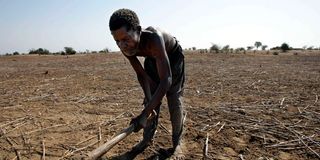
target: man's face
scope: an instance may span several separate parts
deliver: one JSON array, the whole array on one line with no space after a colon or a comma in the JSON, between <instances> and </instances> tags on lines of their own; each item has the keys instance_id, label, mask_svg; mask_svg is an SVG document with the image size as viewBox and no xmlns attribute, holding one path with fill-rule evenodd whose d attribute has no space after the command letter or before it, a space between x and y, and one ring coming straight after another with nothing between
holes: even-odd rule
<instances>
[{"instance_id":1,"label":"man's face","mask_svg":"<svg viewBox=\"0 0 320 160\"><path fill-rule=\"evenodd\" d=\"M126 27L122 27L114 31L111 31L111 33L118 46L123 53L128 56L132 56L136 54L136 51L138 47L139 41L140 40L139 35L137 31L131 30L127 31Z\"/></svg>"}]
</instances>

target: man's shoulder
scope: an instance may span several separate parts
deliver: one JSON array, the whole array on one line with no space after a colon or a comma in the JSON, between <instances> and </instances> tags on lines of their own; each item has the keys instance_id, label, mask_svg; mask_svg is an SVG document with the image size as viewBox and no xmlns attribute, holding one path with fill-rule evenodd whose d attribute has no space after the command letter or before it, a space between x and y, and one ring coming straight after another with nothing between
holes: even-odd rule
<instances>
[{"instance_id":1,"label":"man's shoulder","mask_svg":"<svg viewBox=\"0 0 320 160\"><path fill-rule=\"evenodd\" d=\"M157 29L155 27L151 26L148 27L144 29L151 32L157 32Z\"/></svg>"},{"instance_id":2,"label":"man's shoulder","mask_svg":"<svg viewBox=\"0 0 320 160\"><path fill-rule=\"evenodd\" d=\"M145 27L144 32L145 32L147 36L145 37L150 38L156 38L163 37L164 34L167 34L159 28L155 28L155 27L150 26L146 28Z\"/></svg>"},{"instance_id":3,"label":"man's shoulder","mask_svg":"<svg viewBox=\"0 0 320 160\"><path fill-rule=\"evenodd\" d=\"M144 29L143 31L143 35L145 35L142 37L148 39L157 37L161 36L161 32L157 29L153 27L150 26L150 27Z\"/></svg>"},{"instance_id":4,"label":"man's shoulder","mask_svg":"<svg viewBox=\"0 0 320 160\"><path fill-rule=\"evenodd\" d=\"M141 34L140 40L144 47L145 45L149 46L155 44L153 43L157 43L162 36L161 32L159 32L156 30L154 30L148 27L144 31L143 29L142 36Z\"/></svg>"},{"instance_id":5,"label":"man's shoulder","mask_svg":"<svg viewBox=\"0 0 320 160\"><path fill-rule=\"evenodd\" d=\"M168 49L166 48L174 45L173 42L171 46L171 44L173 37L168 34L167 34L158 28L155 28L151 26L146 28L142 31L142 33L140 39L140 51L143 52L141 55L148 56L150 55L155 56L154 54L158 53L153 51L156 51L160 49L158 48L163 48L166 50Z\"/></svg>"}]
</instances>

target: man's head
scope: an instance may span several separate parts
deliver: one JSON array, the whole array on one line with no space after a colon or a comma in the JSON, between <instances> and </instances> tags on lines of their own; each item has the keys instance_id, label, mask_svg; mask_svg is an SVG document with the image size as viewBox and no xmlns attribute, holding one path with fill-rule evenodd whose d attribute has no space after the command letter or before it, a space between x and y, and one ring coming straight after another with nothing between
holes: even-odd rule
<instances>
[{"instance_id":1,"label":"man's head","mask_svg":"<svg viewBox=\"0 0 320 160\"><path fill-rule=\"evenodd\" d=\"M140 28L140 22L138 18L136 13L134 11L127 9L120 9L116 11L115 11L110 18L109 23L109 29L112 31L114 31L121 28L121 27L125 26L127 30L132 30L130 29L136 30L139 26Z\"/></svg>"},{"instance_id":2,"label":"man's head","mask_svg":"<svg viewBox=\"0 0 320 160\"><path fill-rule=\"evenodd\" d=\"M132 56L135 55L140 39L141 28L139 20L135 12L131 10L127 9L120 9L116 11L115 11L110 18L109 23L109 28L118 46L124 54L128 56Z\"/></svg>"}]
</instances>

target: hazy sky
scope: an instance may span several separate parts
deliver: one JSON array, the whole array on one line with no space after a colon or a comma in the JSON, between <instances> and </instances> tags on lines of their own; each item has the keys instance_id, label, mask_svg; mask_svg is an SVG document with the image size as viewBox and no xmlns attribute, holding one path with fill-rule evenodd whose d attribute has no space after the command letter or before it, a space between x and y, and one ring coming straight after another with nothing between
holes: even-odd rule
<instances>
[{"instance_id":1,"label":"hazy sky","mask_svg":"<svg viewBox=\"0 0 320 160\"><path fill-rule=\"evenodd\" d=\"M209 48L212 42L222 46L229 44L232 48L241 47L252 46L255 41L260 41L270 47L273 47L285 42L294 47L311 46L320 47L320 0L160 0L42 0L0 0L0 54L16 52L28 52L30 49L45 48L53 52L61 51L66 46L73 47L76 51L95 50L101 50L107 47L114 51L118 49L110 33L108 26L109 18L114 11L120 8L128 8L134 10L139 16L142 27L154 26L162 29L170 33L179 40L183 48L189 48L194 46L198 48Z\"/></svg>"}]
</instances>

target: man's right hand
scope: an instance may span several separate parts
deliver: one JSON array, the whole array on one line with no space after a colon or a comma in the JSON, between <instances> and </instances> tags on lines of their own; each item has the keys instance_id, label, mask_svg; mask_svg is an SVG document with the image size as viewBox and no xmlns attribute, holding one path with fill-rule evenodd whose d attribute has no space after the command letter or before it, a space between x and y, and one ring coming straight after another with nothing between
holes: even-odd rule
<instances>
[{"instance_id":1,"label":"man's right hand","mask_svg":"<svg viewBox=\"0 0 320 160\"><path fill-rule=\"evenodd\" d=\"M140 114L140 115L136 117L131 120L130 125L133 124L134 126L134 132L137 132L141 129L145 127L146 127L147 123L147 116L143 113Z\"/></svg>"},{"instance_id":2,"label":"man's right hand","mask_svg":"<svg viewBox=\"0 0 320 160\"><path fill-rule=\"evenodd\" d=\"M142 113L140 115L134 118L130 121L130 125L133 124L134 126L134 132L138 132L141 129L146 127L153 119L154 118L156 117L157 113L154 109L153 112L147 116L145 112L143 110Z\"/></svg>"}]
</instances>

